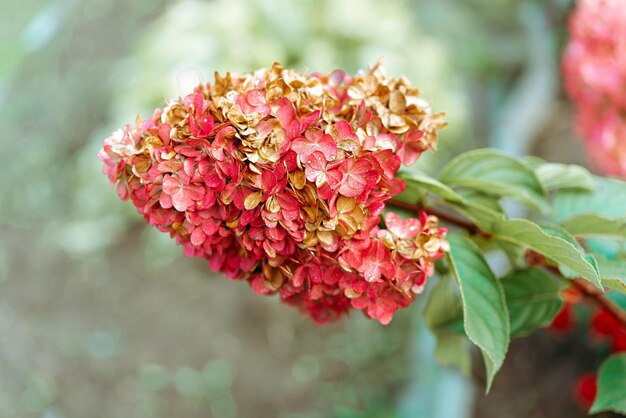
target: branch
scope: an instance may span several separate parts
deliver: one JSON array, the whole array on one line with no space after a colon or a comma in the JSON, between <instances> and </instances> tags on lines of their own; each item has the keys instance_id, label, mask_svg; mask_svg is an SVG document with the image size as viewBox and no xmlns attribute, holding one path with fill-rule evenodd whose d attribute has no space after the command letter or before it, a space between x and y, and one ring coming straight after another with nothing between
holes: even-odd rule
<instances>
[{"instance_id":1,"label":"branch","mask_svg":"<svg viewBox=\"0 0 626 418\"><path fill-rule=\"evenodd\" d=\"M446 222L466 230L472 234L489 235L478 228L475 224L468 220L460 218L443 211L434 208L428 207L418 204L413 204L394 199L390 199L386 204L395 207L413 211L418 214L423 211L430 215L433 215Z\"/></svg>"},{"instance_id":2,"label":"branch","mask_svg":"<svg viewBox=\"0 0 626 418\"><path fill-rule=\"evenodd\" d=\"M608 299L591 285L580 279L575 279L571 280L563 277L558 268L548 265L544 257L540 256L532 261L530 264L547 268L574 287L580 291L585 298L591 301L597 306L604 309L619 322L626 330L626 313L618 306ZM390 206L413 211L418 214L423 211L430 215L433 215L448 223L463 229L474 235L482 235L489 238L491 235L483 231L476 225L468 220L460 218L443 211L418 204L413 204L393 199L386 202Z\"/></svg>"},{"instance_id":3,"label":"branch","mask_svg":"<svg viewBox=\"0 0 626 418\"><path fill-rule=\"evenodd\" d=\"M580 291L584 297L591 301L599 307L607 311L612 316L621 323L624 328L626 328L626 313L618 306L608 299L590 284L589 283L579 279L575 279L570 281L574 287Z\"/></svg>"}]
</instances>

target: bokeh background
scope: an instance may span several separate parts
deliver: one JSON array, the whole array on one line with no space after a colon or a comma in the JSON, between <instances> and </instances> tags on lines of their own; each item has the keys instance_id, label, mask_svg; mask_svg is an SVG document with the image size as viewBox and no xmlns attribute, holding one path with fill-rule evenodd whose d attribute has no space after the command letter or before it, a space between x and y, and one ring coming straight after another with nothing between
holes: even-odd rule
<instances>
[{"instance_id":1,"label":"bokeh background","mask_svg":"<svg viewBox=\"0 0 626 418\"><path fill-rule=\"evenodd\" d=\"M389 74L404 74L421 89L436 111L447 111L450 124L441 135L439 152L419 160L421 169L433 172L454 154L478 146L493 146L514 154L533 154L561 162L585 163L582 147L571 131L572 109L562 92L558 62L566 36L565 26L570 0L299 0L108 0L0 0L0 416L53 418L128 417L300 418L327 417L585 417L572 401L571 389L577 376L597 365L596 353L575 335L561 338L544 332L513 342L510 355L489 396L483 395L482 363L476 355L474 373L468 378L433 364L433 338L419 321L422 300L396 316L386 327L357 315L321 328L274 299L256 296L245 286L212 274L203 260L187 259L169 238L147 227L132 206L119 200L101 170L96 154L104 137L139 114L148 115L168 97L178 95L176 75L188 66L200 69L208 82L214 70L248 71L280 61L287 66L321 72L340 68L352 73L383 58Z\"/></svg>"}]
</instances>

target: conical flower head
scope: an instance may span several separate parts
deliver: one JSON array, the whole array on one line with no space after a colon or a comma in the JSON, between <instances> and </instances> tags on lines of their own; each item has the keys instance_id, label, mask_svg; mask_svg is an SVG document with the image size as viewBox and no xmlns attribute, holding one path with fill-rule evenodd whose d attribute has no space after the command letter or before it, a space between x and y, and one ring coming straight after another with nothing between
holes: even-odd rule
<instances>
[{"instance_id":1,"label":"conical flower head","mask_svg":"<svg viewBox=\"0 0 626 418\"><path fill-rule=\"evenodd\" d=\"M338 71L328 74L309 74L283 69L278 63L269 68L246 74L216 75L215 83L199 85L191 95L170 101L145 121L124 127L105 140L99 156L105 164L104 170L122 199L130 199L149 223L174 237L188 255L207 259L211 268L235 280L247 281L256 293L279 294L282 301L295 306L320 323L336 319L356 308L386 324L397 310L410 304L434 270L433 263L446 251L445 229L439 228L435 217L405 220L389 213L385 219L388 229L381 228L385 202L405 189L404 183L395 176L402 164L412 164L423 151L435 148L437 131L445 125L442 114L432 114L429 106L406 80L387 77L379 64L352 77Z\"/></svg>"}]
</instances>

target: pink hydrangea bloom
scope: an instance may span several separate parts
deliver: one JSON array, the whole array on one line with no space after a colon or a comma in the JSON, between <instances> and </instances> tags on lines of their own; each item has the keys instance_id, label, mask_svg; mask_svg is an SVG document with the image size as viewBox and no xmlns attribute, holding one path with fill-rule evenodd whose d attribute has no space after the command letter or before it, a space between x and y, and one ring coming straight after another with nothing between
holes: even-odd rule
<instances>
[{"instance_id":1,"label":"pink hydrangea bloom","mask_svg":"<svg viewBox=\"0 0 626 418\"><path fill-rule=\"evenodd\" d=\"M586 142L586 148L590 161L595 168L604 173L626 177L626 93L626 24L626 5L623 0L579 0L576 8L569 19L570 38L564 54L562 64L565 86L568 94L576 106L576 121L577 129Z\"/></svg>"},{"instance_id":2,"label":"pink hydrangea bloom","mask_svg":"<svg viewBox=\"0 0 626 418\"><path fill-rule=\"evenodd\" d=\"M150 224L167 233L183 246L186 255L207 258L211 268L234 280L247 281L257 294L279 294L282 301L297 307L320 323L333 320L355 308L386 325L395 312L411 303L434 270L434 263L448 249L444 229L438 227L435 217L402 220L391 212L385 216L386 230L380 224L386 201L404 189L404 182L394 177L402 164L413 163L422 151L435 147L437 131L445 125L441 114L432 115L428 106L404 79L387 78L380 66L352 77L340 72L311 75L284 69L278 64L251 74L217 74L215 83L200 85L191 95L168 102L164 109L157 109L148 120L124 127L105 140L98 156L104 161L104 170L122 199L130 199Z\"/></svg>"}]
</instances>

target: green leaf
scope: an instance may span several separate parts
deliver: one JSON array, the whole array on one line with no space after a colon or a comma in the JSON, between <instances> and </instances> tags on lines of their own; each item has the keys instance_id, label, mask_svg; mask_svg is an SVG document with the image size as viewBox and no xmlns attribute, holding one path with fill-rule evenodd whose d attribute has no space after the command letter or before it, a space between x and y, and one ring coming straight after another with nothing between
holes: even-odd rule
<instances>
[{"instance_id":1,"label":"green leaf","mask_svg":"<svg viewBox=\"0 0 626 418\"><path fill-rule=\"evenodd\" d=\"M467 200L463 203L448 202L446 206L449 206L469 219L479 228L484 231L488 231L490 229L491 225L495 219L505 219L505 215L503 213L493 210L486 206Z\"/></svg>"},{"instance_id":2,"label":"green leaf","mask_svg":"<svg viewBox=\"0 0 626 418\"><path fill-rule=\"evenodd\" d=\"M586 213L572 217L563 223L563 227L575 236L595 236L614 237L626 239L626 221L624 218L620 219L612 219L598 214L590 213Z\"/></svg>"},{"instance_id":3,"label":"green leaf","mask_svg":"<svg viewBox=\"0 0 626 418\"><path fill-rule=\"evenodd\" d=\"M452 187L460 187L502 197L510 197L545 212L549 210L544 191L533 171L529 166L519 159L488 149L468 151L455 158L443 168L438 177L440 181Z\"/></svg>"},{"instance_id":4,"label":"green leaf","mask_svg":"<svg viewBox=\"0 0 626 418\"><path fill-rule=\"evenodd\" d=\"M552 236L560 238L566 241L577 249L579 252L584 253L584 250L574 236L564 228L561 226L553 223L540 221L536 223L544 232Z\"/></svg>"},{"instance_id":5,"label":"green leaf","mask_svg":"<svg viewBox=\"0 0 626 418\"><path fill-rule=\"evenodd\" d=\"M405 190L399 194L395 196L395 199L412 204L423 201L426 194L426 190L414 182L405 182L406 186Z\"/></svg>"},{"instance_id":6,"label":"green leaf","mask_svg":"<svg viewBox=\"0 0 626 418\"><path fill-rule=\"evenodd\" d=\"M450 325L462 320L462 310L460 297L454 286L452 278L447 275L440 278L430 292L428 301L423 312L424 321L431 330L436 339L435 356L438 362L443 365L458 368L464 375L469 375L471 367L471 356L462 329L457 333Z\"/></svg>"},{"instance_id":7,"label":"green leaf","mask_svg":"<svg viewBox=\"0 0 626 418\"><path fill-rule=\"evenodd\" d=\"M462 300L465 332L469 339L481 349L487 370L487 391L489 391L495 375L502 365L507 351L510 337L509 318L503 291L500 281L496 278L477 247L467 237L451 233L448 237L451 247L448 257L449 266L458 284Z\"/></svg>"},{"instance_id":8,"label":"green leaf","mask_svg":"<svg viewBox=\"0 0 626 418\"><path fill-rule=\"evenodd\" d=\"M626 310L626 294L625 294L618 292L611 292L606 295L607 300L608 299L615 304L622 310Z\"/></svg>"},{"instance_id":9,"label":"green leaf","mask_svg":"<svg viewBox=\"0 0 626 418\"><path fill-rule=\"evenodd\" d=\"M496 238L490 239L494 242L498 249L504 252L513 268L518 268L526 265L525 252L525 248L515 243L500 240Z\"/></svg>"},{"instance_id":10,"label":"green leaf","mask_svg":"<svg viewBox=\"0 0 626 418\"><path fill-rule=\"evenodd\" d=\"M434 178L429 176L422 172L415 170L403 171L398 173L398 177L404 180L408 187L411 186L423 189L446 200L453 202L463 202L463 198L452 189Z\"/></svg>"},{"instance_id":11,"label":"green leaf","mask_svg":"<svg viewBox=\"0 0 626 418\"><path fill-rule=\"evenodd\" d=\"M602 289L598 272L592 263L586 259L584 254L575 246L562 237L554 236L544 230L538 225L527 220L521 219L501 219L493 222L489 231L495 235L499 239L525 246L570 269L599 288Z\"/></svg>"},{"instance_id":12,"label":"green leaf","mask_svg":"<svg viewBox=\"0 0 626 418\"><path fill-rule=\"evenodd\" d=\"M456 191L438 180L422 172L415 170L399 172L398 176L404 180L407 186L407 191L396 197L400 200L415 202L416 199L415 194L422 195L424 191L444 199L444 205L451 207L467 217L479 226L487 224L495 217L504 217L502 209L499 204L497 198L472 190L462 190Z\"/></svg>"},{"instance_id":13,"label":"green leaf","mask_svg":"<svg viewBox=\"0 0 626 418\"><path fill-rule=\"evenodd\" d=\"M559 311L562 305L562 301L559 296L561 285L557 280L544 270L536 268L530 268L523 270L513 271L501 279L508 307L510 319L511 335L515 336L526 335L538 328L548 326Z\"/></svg>"},{"instance_id":14,"label":"green leaf","mask_svg":"<svg viewBox=\"0 0 626 418\"><path fill-rule=\"evenodd\" d=\"M496 212L500 213L504 213L504 212L499 202L499 198L489 195L472 190L461 189L456 192L464 199L464 201L473 206L479 206L490 210Z\"/></svg>"},{"instance_id":15,"label":"green leaf","mask_svg":"<svg viewBox=\"0 0 626 418\"><path fill-rule=\"evenodd\" d=\"M433 332L436 338L435 357L440 365L457 368L463 374L469 377L471 369L471 354L468 348L466 337L462 334L457 333L449 329L438 329Z\"/></svg>"},{"instance_id":16,"label":"green leaf","mask_svg":"<svg viewBox=\"0 0 626 418\"><path fill-rule=\"evenodd\" d=\"M554 208L553 215L556 222L560 223L575 215L583 213L594 213L611 218L621 218L626 216L626 182L616 179L593 176L594 188L592 192L586 192L570 190L559 191L556 195L554 201Z\"/></svg>"},{"instance_id":17,"label":"green leaf","mask_svg":"<svg viewBox=\"0 0 626 418\"><path fill-rule=\"evenodd\" d=\"M551 191L561 189L572 189L593 190L593 180L592 176L587 169L577 165L572 165L557 163L548 163L536 157L530 157L525 160L534 168L534 172L544 190Z\"/></svg>"},{"instance_id":18,"label":"green leaf","mask_svg":"<svg viewBox=\"0 0 626 418\"><path fill-rule=\"evenodd\" d=\"M462 316L462 309L460 295L456 292L450 277L446 275L440 277L436 284L432 289L429 295L428 301L424 309L423 314L424 321L431 330L435 330L443 327L454 321Z\"/></svg>"},{"instance_id":19,"label":"green leaf","mask_svg":"<svg viewBox=\"0 0 626 418\"><path fill-rule=\"evenodd\" d=\"M626 293L626 259L618 258L610 259L599 253L594 253L594 256L597 262L603 284L615 290Z\"/></svg>"},{"instance_id":20,"label":"green leaf","mask_svg":"<svg viewBox=\"0 0 626 418\"><path fill-rule=\"evenodd\" d=\"M595 259L592 255L588 254L572 234L559 225L546 222L539 222L538 224L543 230L543 231L552 236L560 238L566 241L573 246L594 269L599 277L599 270ZM567 266L562 263L558 263L559 271L567 278L577 278L580 276L579 272Z\"/></svg>"},{"instance_id":21,"label":"green leaf","mask_svg":"<svg viewBox=\"0 0 626 418\"><path fill-rule=\"evenodd\" d=\"M566 278L572 279L579 278L580 274L576 271L566 266L561 263L559 263L558 267L561 274ZM597 262L594 256L590 254L584 254L583 257L594 269L597 273L601 283L602 283L600 272Z\"/></svg>"},{"instance_id":22,"label":"green leaf","mask_svg":"<svg viewBox=\"0 0 626 418\"><path fill-rule=\"evenodd\" d=\"M604 361L599 370L598 383L598 391L590 412L595 413L603 411L612 411L626 415L626 353L621 354L614 354Z\"/></svg>"}]
</instances>

